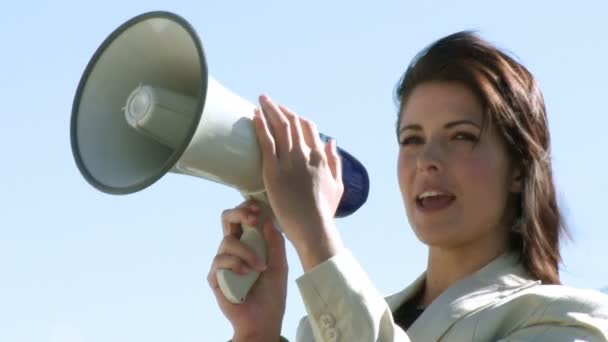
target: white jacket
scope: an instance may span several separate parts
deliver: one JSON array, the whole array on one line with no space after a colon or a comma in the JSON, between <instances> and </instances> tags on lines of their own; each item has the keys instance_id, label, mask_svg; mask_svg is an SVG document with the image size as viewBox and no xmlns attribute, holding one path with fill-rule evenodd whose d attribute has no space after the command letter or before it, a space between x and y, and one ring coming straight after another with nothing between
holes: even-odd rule
<instances>
[{"instance_id":1,"label":"white jacket","mask_svg":"<svg viewBox=\"0 0 608 342\"><path fill-rule=\"evenodd\" d=\"M608 297L598 291L577 289L559 285L543 285L530 277L513 253L500 256L478 271L450 287L431 304L406 332L394 323L392 313L405 301L415 294L423 283L424 273L403 291L386 298L380 295L358 263L348 251L343 251L297 279L297 283L308 314L299 323L296 338L296 342L373 341L468 341L608 341Z\"/></svg>"}]
</instances>

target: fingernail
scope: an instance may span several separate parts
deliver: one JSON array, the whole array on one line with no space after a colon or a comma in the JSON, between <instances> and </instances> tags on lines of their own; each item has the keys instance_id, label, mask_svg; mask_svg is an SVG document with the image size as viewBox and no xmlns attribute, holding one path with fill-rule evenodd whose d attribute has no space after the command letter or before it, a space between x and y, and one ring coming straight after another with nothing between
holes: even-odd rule
<instances>
[{"instance_id":1,"label":"fingernail","mask_svg":"<svg viewBox=\"0 0 608 342\"><path fill-rule=\"evenodd\" d=\"M260 259L256 259L256 269L260 271L262 271L266 270L266 263Z\"/></svg>"},{"instance_id":2,"label":"fingernail","mask_svg":"<svg viewBox=\"0 0 608 342\"><path fill-rule=\"evenodd\" d=\"M249 214L247 217L248 224L250 224L252 226L256 226L258 220L256 216L254 215Z\"/></svg>"},{"instance_id":3,"label":"fingernail","mask_svg":"<svg viewBox=\"0 0 608 342\"><path fill-rule=\"evenodd\" d=\"M243 265L242 266L242 270L243 274L247 274L251 272L252 271L253 271L249 266Z\"/></svg>"}]
</instances>

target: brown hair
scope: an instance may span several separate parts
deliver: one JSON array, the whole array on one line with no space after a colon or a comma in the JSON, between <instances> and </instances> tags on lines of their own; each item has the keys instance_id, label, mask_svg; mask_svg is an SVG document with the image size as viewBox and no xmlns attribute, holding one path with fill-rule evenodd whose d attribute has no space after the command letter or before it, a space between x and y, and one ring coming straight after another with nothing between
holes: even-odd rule
<instances>
[{"instance_id":1,"label":"brown hair","mask_svg":"<svg viewBox=\"0 0 608 342\"><path fill-rule=\"evenodd\" d=\"M484 127L488 121L494 124L505 142L512 161L521 167L523 190L518 196L511 236L511 247L520 253L524 267L536 278L547 284L559 284L559 264L561 260L559 248L560 237L566 232L557 203L550 158L550 136L543 97L531 73L523 66L508 55L470 31L462 31L438 40L422 51L414 58L398 85L396 95L401 109L414 88L423 82L436 81L455 81L464 83L476 94L484 109ZM397 129L402 118L399 114Z\"/></svg>"}]
</instances>

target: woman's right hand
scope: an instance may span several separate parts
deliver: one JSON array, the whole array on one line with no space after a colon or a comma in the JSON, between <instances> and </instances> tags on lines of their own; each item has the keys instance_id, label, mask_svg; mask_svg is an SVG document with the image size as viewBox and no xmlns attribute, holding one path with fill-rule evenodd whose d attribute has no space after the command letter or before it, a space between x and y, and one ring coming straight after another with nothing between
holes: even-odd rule
<instances>
[{"instance_id":1,"label":"woman's right hand","mask_svg":"<svg viewBox=\"0 0 608 342\"><path fill-rule=\"evenodd\" d=\"M246 201L235 208L226 210L222 214L222 223L224 235L217 254L212 263L208 276L208 281L214 293L221 310L233 326L234 332L233 341L268 341L279 340L286 301L288 268L286 258L285 243L283 235L275 229L270 218L263 224L264 236L267 244L268 260L266 265L256 256L255 252L239 240L242 231L241 224L257 227L261 208L255 201ZM217 276L217 269L229 269L238 274L245 274L252 269L262 273L252 287L244 302L240 304L232 304L224 296L219 287Z\"/></svg>"}]
</instances>

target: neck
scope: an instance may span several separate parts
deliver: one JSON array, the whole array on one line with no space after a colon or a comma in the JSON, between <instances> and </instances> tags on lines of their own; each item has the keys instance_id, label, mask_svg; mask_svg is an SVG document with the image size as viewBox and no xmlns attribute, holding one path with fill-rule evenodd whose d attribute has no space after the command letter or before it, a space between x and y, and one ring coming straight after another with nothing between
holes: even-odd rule
<instances>
[{"instance_id":1,"label":"neck","mask_svg":"<svg viewBox=\"0 0 608 342\"><path fill-rule=\"evenodd\" d=\"M430 246L429 250L425 283L424 290L420 303L423 307L427 307L431 303L448 288L460 280L470 275L483 267L508 250L508 239L496 239L493 241L477 242L473 244L467 244L462 246L446 248L439 246Z\"/></svg>"}]
</instances>

